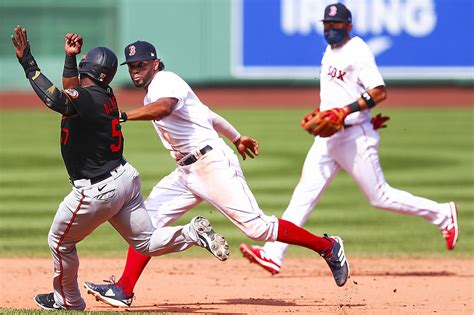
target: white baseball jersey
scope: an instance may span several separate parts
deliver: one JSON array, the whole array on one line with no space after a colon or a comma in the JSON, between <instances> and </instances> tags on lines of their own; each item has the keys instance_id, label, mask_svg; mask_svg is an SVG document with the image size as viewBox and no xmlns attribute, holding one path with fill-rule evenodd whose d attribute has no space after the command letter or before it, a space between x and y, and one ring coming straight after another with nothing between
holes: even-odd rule
<instances>
[{"instance_id":1,"label":"white baseball jersey","mask_svg":"<svg viewBox=\"0 0 474 315\"><path fill-rule=\"evenodd\" d=\"M340 108L357 100L364 91L378 86L385 85L384 81L377 67L374 57L367 44L360 37L355 37L341 47L333 48L328 45L321 62L320 85L320 95L321 101L320 106L320 110L327 110L333 108ZM352 113L345 120L345 124L356 124L370 120L370 110Z\"/></svg>"},{"instance_id":2,"label":"white baseball jersey","mask_svg":"<svg viewBox=\"0 0 474 315\"><path fill-rule=\"evenodd\" d=\"M217 209L251 239L276 241L278 228L278 221L276 217L265 215L258 205L246 182L237 157L232 149L226 145L214 128L218 126L218 130L232 141L238 132L225 120L213 112L201 102L186 82L177 75L168 71L158 71L148 88L148 92L144 100L145 106L162 98L176 98L178 102L172 112L164 118L158 121L153 121L154 126L164 145L175 159L209 146L213 148L201 156L194 163L187 165L180 165L172 172L157 183L144 203L155 227L162 227L170 224L204 200Z\"/></svg>"},{"instance_id":3,"label":"white baseball jersey","mask_svg":"<svg viewBox=\"0 0 474 315\"><path fill-rule=\"evenodd\" d=\"M218 133L214 130L210 121L210 111L208 107L202 103L185 81L173 72L165 71L159 71L155 76L149 86L147 94L144 99L144 104L147 105L165 97L174 98L178 100L173 112L168 116L158 121L153 121L153 124L165 147L170 151L171 155L175 158L178 153L182 155L203 147L205 143L211 142L219 139Z\"/></svg>"}]
</instances>

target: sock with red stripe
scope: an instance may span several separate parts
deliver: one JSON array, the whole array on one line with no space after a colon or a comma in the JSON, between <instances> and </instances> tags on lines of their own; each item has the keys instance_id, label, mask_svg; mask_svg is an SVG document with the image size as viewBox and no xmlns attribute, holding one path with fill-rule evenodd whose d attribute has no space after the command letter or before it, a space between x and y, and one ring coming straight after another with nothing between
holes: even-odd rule
<instances>
[{"instance_id":1,"label":"sock with red stripe","mask_svg":"<svg viewBox=\"0 0 474 315\"><path fill-rule=\"evenodd\" d=\"M116 284L121 287L125 294L129 295L133 293L134 288L141 274L152 257L142 255L135 251L134 247L129 247L126 263L123 273L121 277Z\"/></svg>"},{"instance_id":2,"label":"sock with red stripe","mask_svg":"<svg viewBox=\"0 0 474 315\"><path fill-rule=\"evenodd\" d=\"M289 244L302 246L317 252L321 254L327 255L330 251L332 244L331 240L327 238L317 236L298 226L291 222L279 218L278 236L277 241Z\"/></svg>"}]
</instances>

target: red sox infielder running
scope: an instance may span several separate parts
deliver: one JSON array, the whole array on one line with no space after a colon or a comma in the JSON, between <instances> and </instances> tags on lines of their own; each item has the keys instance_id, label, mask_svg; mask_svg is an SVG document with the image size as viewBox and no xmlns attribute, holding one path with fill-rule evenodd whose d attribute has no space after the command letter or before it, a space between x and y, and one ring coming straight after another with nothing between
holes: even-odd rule
<instances>
[{"instance_id":1,"label":"red sox infielder running","mask_svg":"<svg viewBox=\"0 0 474 315\"><path fill-rule=\"evenodd\" d=\"M164 64L158 59L154 46L147 42L139 41L128 45L124 50L131 78L137 87L143 87L147 93L144 100L146 106L122 114L123 120L152 120L155 128L164 145L178 164L177 168L155 186L145 203L153 222L156 227L168 225L204 200L216 208L252 240L279 241L306 247L317 252L326 260L338 286L344 285L349 275L349 268L344 253L342 241L339 237L318 237L291 223L263 213L248 186L239 164L238 158L219 136L218 132L233 142L243 158L258 154L258 145L255 140L241 135L224 119L212 111L199 100L187 83L174 73L163 70ZM116 283L100 285L86 283L88 291L104 302L116 306L130 306L133 295L133 289L149 258L129 249L125 270L120 280Z\"/></svg>"},{"instance_id":2,"label":"red sox infielder running","mask_svg":"<svg viewBox=\"0 0 474 315\"><path fill-rule=\"evenodd\" d=\"M83 311L86 305L80 293L77 281L79 261L75 245L108 220L128 243L143 254L152 255L160 255L183 250L194 244L204 247L221 260L225 260L228 254L226 241L214 232L206 218L196 217L188 225L176 227L167 227L155 229L143 204L139 174L123 157L123 137L120 130L118 106L109 84L115 75L117 67L117 56L106 47L98 47L91 49L79 65L79 73L76 64L76 57L82 45L82 38L76 34L67 34L65 48L67 53L64 71L64 83L75 88L62 91L56 88L40 70L31 52L25 29L18 26L11 38L16 49L16 54L34 91L49 108L62 114L61 125L61 151L72 185L72 190L64 199L57 211L48 236L48 241L54 262L53 293L36 295L34 300L41 308L49 310L71 309Z\"/></svg>"},{"instance_id":3,"label":"red sox infielder running","mask_svg":"<svg viewBox=\"0 0 474 315\"><path fill-rule=\"evenodd\" d=\"M341 3L326 6L324 17L324 36L329 44L321 61L320 92L321 103L319 109L307 116L302 122L303 128L316 136L305 160L300 181L296 187L288 207L281 218L301 226L305 223L310 213L340 169L345 170L356 182L371 204L375 207L400 213L420 216L439 227L446 241L447 248L451 250L455 247L458 235L457 212L456 206L453 202L442 204L392 188L385 180L378 156L379 135L370 122L370 108L387 97L383 79L377 68L373 55L363 40L358 37L350 38L349 33L352 27L350 11ZM242 244L241 250L245 257L274 274L279 273L288 245L278 242L271 242L262 247Z\"/></svg>"}]
</instances>

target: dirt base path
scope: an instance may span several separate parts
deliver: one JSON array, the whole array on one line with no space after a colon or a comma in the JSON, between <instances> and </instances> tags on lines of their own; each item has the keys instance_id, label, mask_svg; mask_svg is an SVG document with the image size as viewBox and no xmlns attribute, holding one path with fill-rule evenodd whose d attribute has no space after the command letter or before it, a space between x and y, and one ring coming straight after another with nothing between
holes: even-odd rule
<instances>
[{"instance_id":1,"label":"dirt base path","mask_svg":"<svg viewBox=\"0 0 474 315\"><path fill-rule=\"evenodd\" d=\"M474 314L474 259L351 259L352 277L343 289L336 286L323 260L318 258L288 259L281 274L274 276L240 258L235 258L223 263L212 259L166 258L154 258L145 271L135 291L137 297L129 311L183 313L227 314L271 314L296 312L300 314L330 313L347 314L367 313L376 314L425 314L429 313L446 314ZM33 301L33 295L51 291L52 265L50 259L0 259L0 308L37 308ZM99 281L112 274L121 275L122 259L81 259L79 282L87 280ZM116 310L96 301L89 295L85 295L89 310L102 311Z\"/></svg>"}]
</instances>

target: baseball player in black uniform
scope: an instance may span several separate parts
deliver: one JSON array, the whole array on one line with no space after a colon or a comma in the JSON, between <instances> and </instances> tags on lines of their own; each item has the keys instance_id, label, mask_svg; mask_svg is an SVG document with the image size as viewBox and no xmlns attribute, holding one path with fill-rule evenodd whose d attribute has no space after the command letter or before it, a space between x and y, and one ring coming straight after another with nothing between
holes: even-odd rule
<instances>
[{"instance_id":1,"label":"baseball player in black uniform","mask_svg":"<svg viewBox=\"0 0 474 315\"><path fill-rule=\"evenodd\" d=\"M70 88L62 91L55 87L41 71L31 53L25 27L16 26L12 40L18 58L33 89L47 107L62 114L60 142L62 155L73 187L58 208L48 236L48 241L54 263L53 292L48 294L37 294L34 301L42 308L50 310L63 309L85 310L86 305L81 296L77 281L79 262L75 245L83 239L104 222L109 221L125 240L139 252L146 255L155 256L183 250L194 244L204 247L220 260L225 260L228 255L228 247L224 238L214 232L207 219L195 216L189 224L182 226L154 229L144 205L140 190L141 186L139 174L122 156L124 142L120 127L118 106L112 90L109 85L117 71L117 56L107 47L96 47L90 50L77 69L75 56L79 53L82 45L82 37L76 34L67 34L65 47L66 57L63 75L63 86Z\"/></svg>"}]
</instances>

